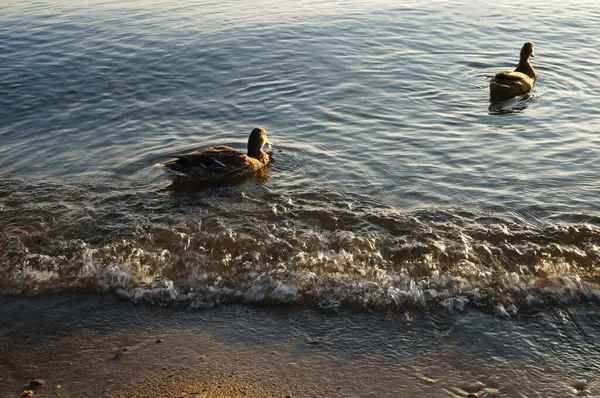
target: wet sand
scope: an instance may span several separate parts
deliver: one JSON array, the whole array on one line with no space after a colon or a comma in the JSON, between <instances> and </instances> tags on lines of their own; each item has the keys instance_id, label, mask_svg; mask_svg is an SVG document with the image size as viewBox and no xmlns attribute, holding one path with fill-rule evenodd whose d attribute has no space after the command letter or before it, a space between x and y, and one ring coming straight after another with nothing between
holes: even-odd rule
<instances>
[{"instance_id":1,"label":"wet sand","mask_svg":"<svg viewBox=\"0 0 600 398\"><path fill-rule=\"evenodd\" d=\"M31 379L44 379L44 384L34 390L34 396L63 397L410 397L430 396L451 397L496 397L542 396L547 397L600 396L600 352L597 345L600 320L595 307L572 310L555 310L566 316L543 330L540 316L507 320L470 310L458 315L413 315L325 314L307 310L253 308L234 306L199 312L137 305L99 296L75 296L67 298L0 299L0 397L21 396L24 387Z\"/></svg>"}]
</instances>

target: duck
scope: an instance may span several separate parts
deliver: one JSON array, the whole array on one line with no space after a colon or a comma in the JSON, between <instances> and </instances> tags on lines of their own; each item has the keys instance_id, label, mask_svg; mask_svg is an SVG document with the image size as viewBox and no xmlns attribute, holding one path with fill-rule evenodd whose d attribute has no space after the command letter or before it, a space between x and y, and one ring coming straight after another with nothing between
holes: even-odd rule
<instances>
[{"instance_id":1,"label":"duck","mask_svg":"<svg viewBox=\"0 0 600 398\"><path fill-rule=\"evenodd\" d=\"M198 183L213 183L226 182L252 173L264 169L272 160L272 154L263 150L265 145L271 148L272 144L267 138L267 133L264 128L256 127L251 131L247 145L247 154L228 146L215 146L187 153L171 155L172 160L156 166L165 170L175 181L192 181Z\"/></svg>"},{"instance_id":2,"label":"duck","mask_svg":"<svg viewBox=\"0 0 600 398\"><path fill-rule=\"evenodd\" d=\"M523 46L520 53L520 60L518 65L513 72L504 72L498 73L490 80L490 94L492 99L507 99L528 93L533 88L537 75L533 67L529 61L530 57L534 57L534 45L530 42L526 42Z\"/></svg>"}]
</instances>

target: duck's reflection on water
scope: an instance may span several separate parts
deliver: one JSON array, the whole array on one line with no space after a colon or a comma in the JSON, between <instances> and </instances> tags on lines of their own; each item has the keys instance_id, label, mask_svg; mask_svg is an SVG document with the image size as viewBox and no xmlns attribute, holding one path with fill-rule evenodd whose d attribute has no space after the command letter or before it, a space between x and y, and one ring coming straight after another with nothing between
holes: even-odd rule
<instances>
[{"instance_id":1,"label":"duck's reflection on water","mask_svg":"<svg viewBox=\"0 0 600 398\"><path fill-rule=\"evenodd\" d=\"M533 101L535 97L532 93L528 93L522 96L512 98L490 97L490 105L488 109L490 115L501 115L513 113L521 113L527 109L531 101Z\"/></svg>"},{"instance_id":2,"label":"duck's reflection on water","mask_svg":"<svg viewBox=\"0 0 600 398\"><path fill-rule=\"evenodd\" d=\"M253 183L257 185L264 185L271 177L271 163L261 169L249 174L237 176L226 181L204 182L199 182L191 180L174 180L167 186L157 191L160 193L173 192L183 193L188 192L196 192L202 190L224 188L232 188L238 185L246 183Z\"/></svg>"}]
</instances>

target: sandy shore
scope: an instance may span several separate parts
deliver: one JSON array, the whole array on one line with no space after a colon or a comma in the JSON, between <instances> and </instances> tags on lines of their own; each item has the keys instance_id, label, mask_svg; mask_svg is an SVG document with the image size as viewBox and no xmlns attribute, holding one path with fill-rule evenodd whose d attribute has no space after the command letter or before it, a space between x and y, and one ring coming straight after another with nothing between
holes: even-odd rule
<instances>
[{"instance_id":1,"label":"sandy shore","mask_svg":"<svg viewBox=\"0 0 600 398\"><path fill-rule=\"evenodd\" d=\"M199 312L138 306L106 297L0 299L0 397L20 396L30 379L44 379L43 385L33 389L34 396L61 397L431 397L600 396L600 382L593 377L600 368L600 355L592 350L581 356L570 347L559 347L551 354L535 347L536 341L526 332L530 328L476 313L469 322L445 320L434 333L427 328L431 323L408 322L405 315L395 320L373 315L332 315L300 310L272 310L235 307ZM524 352L519 342L506 339L515 333L531 346L531 352ZM595 347L578 344L579 353Z\"/></svg>"},{"instance_id":2,"label":"sandy shore","mask_svg":"<svg viewBox=\"0 0 600 398\"><path fill-rule=\"evenodd\" d=\"M298 348L294 342L286 342L263 346L224 343L215 336L190 330L172 329L149 329L145 330L127 330L109 334L86 331L39 340L29 338L0 340L1 351L7 354L2 361L10 363L10 369L2 369L11 378L3 380L3 385L13 387L0 391L4 394L17 394L31 378L44 378L45 384L36 390L36 396L77 397L85 396L126 397L282 397L385 396L393 390L405 391L436 390L433 380L402 376L405 367L387 366L375 357L349 361L324 353L317 353L297 355ZM127 352L118 351L126 346Z\"/></svg>"}]
</instances>

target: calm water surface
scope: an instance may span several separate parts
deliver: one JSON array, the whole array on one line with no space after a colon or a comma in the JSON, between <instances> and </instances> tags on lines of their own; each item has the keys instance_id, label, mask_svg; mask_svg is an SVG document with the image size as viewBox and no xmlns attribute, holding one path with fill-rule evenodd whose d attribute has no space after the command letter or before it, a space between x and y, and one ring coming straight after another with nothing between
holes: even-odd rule
<instances>
[{"instance_id":1,"label":"calm water surface","mask_svg":"<svg viewBox=\"0 0 600 398\"><path fill-rule=\"evenodd\" d=\"M532 12L516 12L511 3L346 1L185 2L169 1L11 1L0 4L0 294L17 295L79 291L114 292L130 299L204 307L224 302L264 302L382 310L479 307L509 315L526 308L578 302L600 302L600 135L600 6L590 2L529 2ZM265 177L238 185L207 189L173 189L167 176L152 166L174 152L225 143L243 149L251 128L265 126L275 146L275 163ZM535 42L538 80L530 96L490 107L487 81L496 72L513 68L524 41Z\"/></svg>"}]
</instances>

